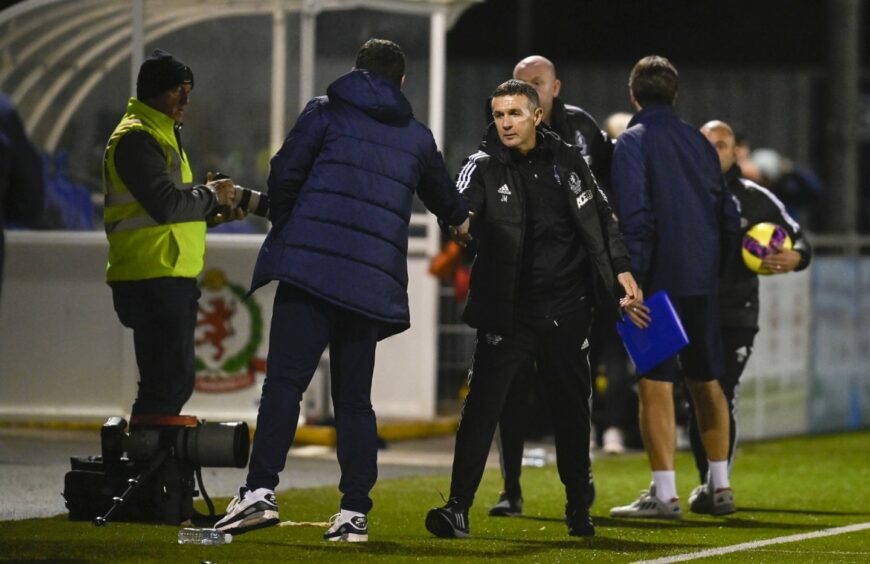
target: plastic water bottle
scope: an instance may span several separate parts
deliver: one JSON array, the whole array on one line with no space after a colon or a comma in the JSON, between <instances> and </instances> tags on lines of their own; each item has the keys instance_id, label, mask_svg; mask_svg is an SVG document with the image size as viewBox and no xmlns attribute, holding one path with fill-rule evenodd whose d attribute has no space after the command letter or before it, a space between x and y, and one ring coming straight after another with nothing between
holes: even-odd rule
<instances>
[{"instance_id":1,"label":"plastic water bottle","mask_svg":"<svg viewBox=\"0 0 870 564\"><path fill-rule=\"evenodd\" d=\"M224 533L213 528L182 528L178 534L178 544L185 544L212 545L220 545L227 544L232 542L232 535Z\"/></svg>"}]
</instances>

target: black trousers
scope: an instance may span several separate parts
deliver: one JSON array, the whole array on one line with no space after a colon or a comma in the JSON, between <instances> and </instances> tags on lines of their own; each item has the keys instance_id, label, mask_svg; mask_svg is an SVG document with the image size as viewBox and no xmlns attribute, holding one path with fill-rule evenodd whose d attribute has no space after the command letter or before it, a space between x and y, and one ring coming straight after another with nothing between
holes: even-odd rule
<instances>
[{"instance_id":1,"label":"black trousers","mask_svg":"<svg viewBox=\"0 0 870 564\"><path fill-rule=\"evenodd\" d=\"M302 396L310 383L323 352L328 345L330 350L331 391L334 410L337 442L337 456L341 472L339 489L342 493L341 508L367 514L373 506L369 494L377 479L377 453L378 445L376 419L370 399L376 347L380 326L379 322L335 305L282 282L276 292L271 326L266 378L264 382L246 484L250 489L265 488L275 490L296 431Z\"/></svg>"},{"instance_id":2,"label":"black trousers","mask_svg":"<svg viewBox=\"0 0 870 564\"><path fill-rule=\"evenodd\" d=\"M733 462L736 446L737 432L735 404L737 390L741 376L752 352L754 339L759 328L735 327L722 327L722 335L724 362L724 375L719 380L728 404L730 424L729 449L728 453L729 469ZM699 474L701 483L705 483L707 479L708 467L708 458L701 439L695 416L691 394L687 393L685 395L689 402L688 419L687 423L691 448Z\"/></svg>"},{"instance_id":3,"label":"black trousers","mask_svg":"<svg viewBox=\"0 0 870 564\"><path fill-rule=\"evenodd\" d=\"M599 388L598 382L593 390L593 421L598 425L601 432L612 426L618 427L630 436L637 435L638 423L637 419L638 407L637 393L634 389L636 381L634 375L629 369L629 362L627 352L615 327L619 317L609 308L598 308L595 312L590 338L593 379L604 377L607 386L603 392Z\"/></svg>"},{"instance_id":4,"label":"black trousers","mask_svg":"<svg viewBox=\"0 0 870 564\"><path fill-rule=\"evenodd\" d=\"M200 293L196 280L192 278L172 278L168 277L134 281L111 282L114 307L122 324L133 330L135 353L140 376L137 396L132 409L132 415L178 415L193 392L195 379L195 353L194 336L197 318L197 303Z\"/></svg>"},{"instance_id":5,"label":"black trousers","mask_svg":"<svg viewBox=\"0 0 870 564\"><path fill-rule=\"evenodd\" d=\"M586 341L589 332L590 316L588 305L584 302L583 309L557 319L517 321L515 333L508 336L493 335L479 331L469 377L469 391L463 407L455 447L450 496L466 507L471 506L483 473L495 430L511 387L519 372L534 362L538 368L535 377L541 379L541 387L553 413L556 444L558 473L565 487L568 502L577 506L585 506L589 469L589 449L591 382Z\"/></svg>"}]
</instances>

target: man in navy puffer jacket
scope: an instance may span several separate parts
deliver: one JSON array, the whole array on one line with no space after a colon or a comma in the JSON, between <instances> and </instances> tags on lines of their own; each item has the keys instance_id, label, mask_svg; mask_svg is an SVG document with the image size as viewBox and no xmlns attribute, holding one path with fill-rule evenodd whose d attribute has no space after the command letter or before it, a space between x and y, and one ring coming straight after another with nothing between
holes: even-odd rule
<instances>
[{"instance_id":1,"label":"man in navy puffer jacket","mask_svg":"<svg viewBox=\"0 0 870 564\"><path fill-rule=\"evenodd\" d=\"M676 486L675 453L676 436L672 387L681 371L694 402L696 419L709 460L711 494L715 504L714 514L723 515L736 511L728 474L729 419L727 402L719 381L724 370L718 300L719 265L739 241L739 215L723 180L716 151L695 127L681 121L673 111L679 85L677 69L665 58L653 54L636 62L629 79L630 98L637 112L616 142L612 163L612 182L620 228L632 260L632 271L647 296L664 289L670 295L690 342L677 354L644 373L638 373L639 416L641 433L652 471L653 485L631 504L615 507L610 512L611 517L681 519L682 513ZM642 304L628 308L626 313L636 325L646 328L650 321L648 308Z\"/></svg>"},{"instance_id":2,"label":"man in navy puffer jacket","mask_svg":"<svg viewBox=\"0 0 870 564\"><path fill-rule=\"evenodd\" d=\"M301 397L310 382L324 348L330 347L332 391L337 438L337 453L341 469L341 509L323 538L333 541L367 541L367 517L373 503L368 495L377 478L377 429L370 398L376 341L409 328L407 257L408 229L414 193L445 223L462 235L468 232L468 212L454 188L430 130L414 119L410 105L400 89L404 79L404 55L397 44L373 38L361 47L354 69L330 84L326 96L311 100L272 161L268 184L273 226L263 245L253 274L252 291L273 280L279 282L274 304L267 368L246 484L216 527L233 535L279 522L274 491L295 433Z\"/></svg>"}]
</instances>

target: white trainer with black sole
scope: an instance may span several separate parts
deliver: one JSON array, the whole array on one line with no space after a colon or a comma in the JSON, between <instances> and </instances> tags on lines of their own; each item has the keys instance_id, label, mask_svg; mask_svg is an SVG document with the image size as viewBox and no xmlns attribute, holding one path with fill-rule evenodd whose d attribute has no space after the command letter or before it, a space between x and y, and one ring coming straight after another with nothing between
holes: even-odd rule
<instances>
[{"instance_id":1,"label":"white trainer with black sole","mask_svg":"<svg viewBox=\"0 0 870 564\"><path fill-rule=\"evenodd\" d=\"M708 514L716 516L726 515L736 512L736 507L733 492L730 488L724 488L713 491L711 484L702 484L694 489L690 495L689 499L691 512L702 514Z\"/></svg>"},{"instance_id":2,"label":"white trainer with black sole","mask_svg":"<svg viewBox=\"0 0 870 564\"><path fill-rule=\"evenodd\" d=\"M234 497L228 506L226 515L215 524L215 529L233 535L238 535L253 530L275 525L279 522L277 501L274 491L262 487L252 491L245 487L241 487L238 496Z\"/></svg>"},{"instance_id":3,"label":"white trainer with black sole","mask_svg":"<svg viewBox=\"0 0 870 564\"><path fill-rule=\"evenodd\" d=\"M655 494L655 488L652 484L649 490L642 490L639 498L630 504L625 506L614 507L610 511L610 516L616 518L648 518L678 520L683 518L683 516L678 497L668 501L664 501L658 498Z\"/></svg>"},{"instance_id":4,"label":"white trainer with black sole","mask_svg":"<svg viewBox=\"0 0 870 564\"><path fill-rule=\"evenodd\" d=\"M330 527L324 535L325 540L333 542L366 542L368 539L367 516L363 515L355 515L347 519L343 518L341 513L337 513L330 518Z\"/></svg>"}]
</instances>

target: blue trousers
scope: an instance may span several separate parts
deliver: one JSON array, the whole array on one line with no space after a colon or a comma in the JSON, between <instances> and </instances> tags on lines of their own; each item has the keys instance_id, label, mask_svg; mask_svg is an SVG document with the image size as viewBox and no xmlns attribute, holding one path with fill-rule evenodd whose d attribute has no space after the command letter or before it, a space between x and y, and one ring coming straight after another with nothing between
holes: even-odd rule
<instances>
[{"instance_id":1,"label":"blue trousers","mask_svg":"<svg viewBox=\"0 0 870 564\"><path fill-rule=\"evenodd\" d=\"M331 385L337 440L337 455L342 476L338 487L342 493L341 508L368 514L373 504L368 494L377 480L377 449L378 445L376 421L370 397L379 322L325 301L288 284L280 283L275 297L271 328L266 378L263 387L247 480L247 487L275 489L295 435L303 393L309 385L324 350L328 345L330 353Z\"/></svg>"}]
</instances>

